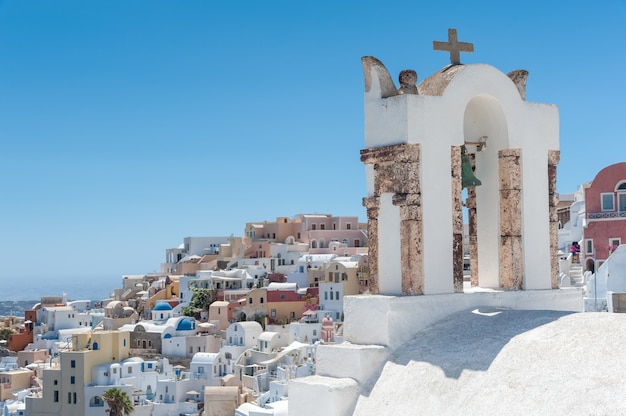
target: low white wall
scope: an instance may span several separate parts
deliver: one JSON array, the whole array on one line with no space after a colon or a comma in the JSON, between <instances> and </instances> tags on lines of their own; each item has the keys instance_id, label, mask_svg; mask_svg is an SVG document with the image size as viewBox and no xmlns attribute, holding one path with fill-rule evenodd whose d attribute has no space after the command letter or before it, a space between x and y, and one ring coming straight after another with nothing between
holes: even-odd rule
<instances>
[{"instance_id":1,"label":"low white wall","mask_svg":"<svg viewBox=\"0 0 626 416\"><path fill-rule=\"evenodd\" d=\"M417 333L449 315L466 309L483 307L502 308L522 310L552 310L582 312L583 306L582 297L582 289L568 289L566 290L497 291L469 293L461 293L421 296L396 296L370 295L348 296L344 297L344 340L356 344L385 346L393 350L414 337Z\"/></svg>"}]
</instances>

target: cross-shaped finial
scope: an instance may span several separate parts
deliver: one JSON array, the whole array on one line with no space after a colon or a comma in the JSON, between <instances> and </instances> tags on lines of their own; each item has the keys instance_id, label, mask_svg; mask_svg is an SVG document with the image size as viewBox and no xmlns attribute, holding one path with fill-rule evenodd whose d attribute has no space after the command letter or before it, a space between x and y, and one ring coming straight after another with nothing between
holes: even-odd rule
<instances>
[{"instance_id":1,"label":"cross-shaped finial","mask_svg":"<svg viewBox=\"0 0 626 416\"><path fill-rule=\"evenodd\" d=\"M474 49L472 43L462 42L457 42L457 33L456 29L448 29L448 42L433 41L433 46L434 50L445 51L450 52L450 61L452 65L456 65L460 64L460 52L468 52L473 53Z\"/></svg>"}]
</instances>

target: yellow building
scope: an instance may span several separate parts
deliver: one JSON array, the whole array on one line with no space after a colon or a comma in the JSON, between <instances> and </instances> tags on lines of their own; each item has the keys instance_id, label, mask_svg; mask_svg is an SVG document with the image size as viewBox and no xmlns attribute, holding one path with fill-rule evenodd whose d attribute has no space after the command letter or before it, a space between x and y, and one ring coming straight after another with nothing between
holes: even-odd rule
<instances>
[{"instance_id":1,"label":"yellow building","mask_svg":"<svg viewBox=\"0 0 626 416\"><path fill-rule=\"evenodd\" d=\"M36 397L28 396L25 402L27 414L31 416L81 416L89 414L89 398L85 398L85 386L92 381L92 367L105 363L122 361L130 356L130 333L126 331L99 331L93 332L76 334L72 336L72 350L60 352L60 367L44 369L42 376L42 394Z\"/></svg>"}]
</instances>

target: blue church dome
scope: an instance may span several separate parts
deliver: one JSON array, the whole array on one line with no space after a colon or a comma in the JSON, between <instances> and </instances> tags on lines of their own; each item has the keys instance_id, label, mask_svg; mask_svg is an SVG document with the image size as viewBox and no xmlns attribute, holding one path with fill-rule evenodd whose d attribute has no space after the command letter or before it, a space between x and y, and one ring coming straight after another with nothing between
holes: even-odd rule
<instances>
[{"instance_id":1,"label":"blue church dome","mask_svg":"<svg viewBox=\"0 0 626 416\"><path fill-rule=\"evenodd\" d=\"M160 302L156 304L153 310L158 311L167 311L172 310L172 307L166 302Z\"/></svg>"},{"instance_id":2,"label":"blue church dome","mask_svg":"<svg viewBox=\"0 0 626 416\"><path fill-rule=\"evenodd\" d=\"M193 320L189 318L184 318L179 321L176 329L177 331L181 331L194 330L195 328L195 324Z\"/></svg>"}]
</instances>

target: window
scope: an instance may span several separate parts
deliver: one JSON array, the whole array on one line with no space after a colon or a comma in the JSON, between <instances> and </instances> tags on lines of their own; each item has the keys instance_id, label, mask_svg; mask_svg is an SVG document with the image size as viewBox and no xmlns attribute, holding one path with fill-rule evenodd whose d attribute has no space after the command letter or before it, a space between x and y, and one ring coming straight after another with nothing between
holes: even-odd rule
<instances>
[{"instance_id":1,"label":"window","mask_svg":"<svg viewBox=\"0 0 626 416\"><path fill-rule=\"evenodd\" d=\"M75 392L73 392L73 404L76 404L77 402L77 393Z\"/></svg>"},{"instance_id":2,"label":"window","mask_svg":"<svg viewBox=\"0 0 626 416\"><path fill-rule=\"evenodd\" d=\"M70 365L71 368L75 368L76 366L76 362L75 360L71 360Z\"/></svg>"},{"instance_id":3,"label":"window","mask_svg":"<svg viewBox=\"0 0 626 416\"><path fill-rule=\"evenodd\" d=\"M312 230L316 230L316 224L312 224Z\"/></svg>"},{"instance_id":4,"label":"window","mask_svg":"<svg viewBox=\"0 0 626 416\"><path fill-rule=\"evenodd\" d=\"M339 300L340 299L339 294L339 292L338 291L334 292L336 293L336 299Z\"/></svg>"},{"instance_id":5,"label":"window","mask_svg":"<svg viewBox=\"0 0 626 416\"><path fill-rule=\"evenodd\" d=\"M54 394L53 398L54 397L53 401L56 403L57 402L59 402L59 392L58 390L54 390Z\"/></svg>"},{"instance_id":6,"label":"window","mask_svg":"<svg viewBox=\"0 0 626 416\"><path fill-rule=\"evenodd\" d=\"M263 304L264 303L264 299L262 296L260 299L260 304Z\"/></svg>"},{"instance_id":7,"label":"window","mask_svg":"<svg viewBox=\"0 0 626 416\"><path fill-rule=\"evenodd\" d=\"M609 245L615 246L619 246L621 243L621 238L610 238L609 241Z\"/></svg>"},{"instance_id":8,"label":"window","mask_svg":"<svg viewBox=\"0 0 626 416\"><path fill-rule=\"evenodd\" d=\"M128 374L132 374L132 367L129 366L128 369Z\"/></svg>"},{"instance_id":9,"label":"window","mask_svg":"<svg viewBox=\"0 0 626 416\"><path fill-rule=\"evenodd\" d=\"M75 376L71 376L70 379L70 384L75 384Z\"/></svg>"},{"instance_id":10,"label":"window","mask_svg":"<svg viewBox=\"0 0 626 416\"><path fill-rule=\"evenodd\" d=\"M330 291L330 300L333 300L333 293L334 292Z\"/></svg>"},{"instance_id":11,"label":"window","mask_svg":"<svg viewBox=\"0 0 626 416\"><path fill-rule=\"evenodd\" d=\"M313 336L317 336L317 332L316 329L313 329Z\"/></svg>"},{"instance_id":12,"label":"window","mask_svg":"<svg viewBox=\"0 0 626 416\"><path fill-rule=\"evenodd\" d=\"M68 392L68 404L71 404L71 392Z\"/></svg>"},{"instance_id":13,"label":"window","mask_svg":"<svg viewBox=\"0 0 626 416\"><path fill-rule=\"evenodd\" d=\"M297 234L297 239L300 240L301 238L301 234L299 231Z\"/></svg>"},{"instance_id":14,"label":"window","mask_svg":"<svg viewBox=\"0 0 626 416\"><path fill-rule=\"evenodd\" d=\"M271 309L271 316L272 318L276 318L276 309Z\"/></svg>"},{"instance_id":15,"label":"window","mask_svg":"<svg viewBox=\"0 0 626 416\"><path fill-rule=\"evenodd\" d=\"M325 230L325 224L320 224L320 230Z\"/></svg>"},{"instance_id":16,"label":"window","mask_svg":"<svg viewBox=\"0 0 626 416\"><path fill-rule=\"evenodd\" d=\"M94 396L90 401L89 405L91 406L89 407L102 407L104 406L104 402L100 396Z\"/></svg>"},{"instance_id":17,"label":"window","mask_svg":"<svg viewBox=\"0 0 626 416\"><path fill-rule=\"evenodd\" d=\"M351 223L347 223L346 226L347 230L350 230L351 228Z\"/></svg>"},{"instance_id":18,"label":"window","mask_svg":"<svg viewBox=\"0 0 626 416\"><path fill-rule=\"evenodd\" d=\"M285 294L281 294L280 297L280 299L285 299Z\"/></svg>"},{"instance_id":19,"label":"window","mask_svg":"<svg viewBox=\"0 0 626 416\"><path fill-rule=\"evenodd\" d=\"M295 319L295 312L290 312L290 317L291 319Z\"/></svg>"},{"instance_id":20,"label":"window","mask_svg":"<svg viewBox=\"0 0 626 416\"><path fill-rule=\"evenodd\" d=\"M328 292L325 291L324 294L325 300L328 300Z\"/></svg>"},{"instance_id":21,"label":"window","mask_svg":"<svg viewBox=\"0 0 626 416\"><path fill-rule=\"evenodd\" d=\"M54 385L58 385L58 380L54 380L53 383Z\"/></svg>"},{"instance_id":22,"label":"window","mask_svg":"<svg viewBox=\"0 0 626 416\"><path fill-rule=\"evenodd\" d=\"M601 196L601 207L602 211L613 211L614 209L614 194L612 193L602 193Z\"/></svg>"},{"instance_id":23,"label":"window","mask_svg":"<svg viewBox=\"0 0 626 416\"><path fill-rule=\"evenodd\" d=\"M586 239L585 242L585 253L588 254L593 254L593 239Z\"/></svg>"},{"instance_id":24,"label":"window","mask_svg":"<svg viewBox=\"0 0 626 416\"><path fill-rule=\"evenodd\" d=\"M354 242L354 247L360 247L360 241L359 239L355 239Z\"/></svg>"},{"instance_id":25,"label":"window","mask_svg":"<svg viewBox=\"0 0 626 416\"><path fill-rule=\"evenodd\" d=\"M626 192L621 192L617 194L618 196L618 210L621 212L625 212L626 210Z\"/></svg>"}]
</instances>

